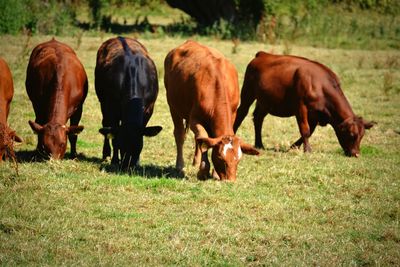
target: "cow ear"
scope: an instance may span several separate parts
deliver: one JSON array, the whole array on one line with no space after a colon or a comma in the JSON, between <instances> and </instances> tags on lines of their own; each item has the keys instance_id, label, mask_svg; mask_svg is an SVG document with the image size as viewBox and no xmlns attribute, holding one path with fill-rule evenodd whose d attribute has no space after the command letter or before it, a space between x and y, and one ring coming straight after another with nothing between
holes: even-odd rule
<instances>
[{"instance_id":1,"label":"cow ear","mask_svg":"<svg viewBox=\"0 0 400 267\"><path fill-rule=\"evenodd\" d=\"M152 137L157 135L162 129L162 127L160 126L151 126L149 127L145 127L144 132L143 130L143 135L148 137Z\"/></svg>"},{"instance_id":2,"label":"cow ear","mask_svg":"<svg viewBox=\"0 0 400 267\"><path fill-rule=\"evenodd\" d=\"M117 130L115 128L109 127L104 127L100 129L99 128L99 133L100 133L109 139L114 139L117 134Z\"/></svg>"},{"instance_id":3,"label":"cow ear","mask_svg":"<svg viewBox=\"0 0 400 267\"><path fill-rule=\"evenodd\" d=\"M202 153L206 152L209 148L213 147L219 143L220 141L221 143L221 138L213 138L205 137L201 137L196 139L196 144L199 149L200 147L200 149Z\"/></svg>"},{"instance_id":4,"label":"cow ear","mask_svg":"<svg viewBox=\"0 0 400 267\"><path fill-rule=\"evenodd\" d=\"M258 155L261 153L258 150L251 145L246 143L241 142L240 146L242 151L244 154L253 155Z\"/></svg>"},{"instance_id":5,"label":"cow ear","mask_svg":"<svg viewBox=\"0 0 400 267\"><path fill-rule=\"evenodd\" d=\"M376 124L378 123L374 121L369 122L364 120L363 121L363 122L365 129L369 129L371 128Z\"/></svg>"},{"instance_id":6,"label":"cow ear","mask_svg":"<svg viewBox=\"0 0 400 267\"><path fill-rule=\"evenodd\" d=\"M37 134L43 131L43 126L42 126L37 123L30 120L29 119L29 124L33 131Z\"/></svg>"},{"instance_id":7,"label":"cow ear","mask_svg":"<svg viewBox=\"0 0 400 267\"><path fill-rule=\"evenodd\" d=\"M67 132L68 134L72 134L76 135L82 132L84 128L84 126L80 125L73 125L67 128Z\"/></svg>"},{"instance_id":8,"label":"cow ear","mask_svg":"<svg viewBox=\"0 0 400 267\"><path fill-rule=\"evenodd\" d=\"M22 141L24 140L15 134L17 133L13 130L11 130L9 134L10 138L14 141L20 143L24 142Z\"/></svg>"}]
</instances>

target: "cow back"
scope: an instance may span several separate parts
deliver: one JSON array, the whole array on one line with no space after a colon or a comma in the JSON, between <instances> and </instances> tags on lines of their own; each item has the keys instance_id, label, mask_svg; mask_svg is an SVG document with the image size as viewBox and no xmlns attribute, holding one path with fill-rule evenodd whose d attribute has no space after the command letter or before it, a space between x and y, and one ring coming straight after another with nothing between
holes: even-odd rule
<instances>
[{"instance_id":1,"label":"cow back","mask_svg":"<svg viewBox=\"0 0 400 267\"><path fill-rule=\"evenodd\" d=\"M37 119L41 123L45 123L49 121L52 116L59 116L58 120L64 124L73 113L84 101L86 97L88 88L87 77L83 66L72 49L67 45L59 42L53 39L53 40L37 45L32 52L27 70L26 88L30 99L34 107Z\"/></svg>"},{"instance_id":2,"label":"cow back","mask_svg":"<svg viewBox=\"0 0 400 267\"><path fill-rule=\"evenodd\" d=\"M236 69L221 53L214 49L203 46L193 41L188 41L179 47L171 51L167 56L165 60L165 84L167 91L167 96L168 102L172 111L178 113L182 118L187 119L194 117L203 123L206 129L210 130L209 135L213 136L225 134L233 134L232 127L235 118L239 97L238 79Z\"/></svg>"},{"instance_id":3,"label":"cow back","mask_svg":"<svg viewBox=\"0 0 400 267\"><path fill-rule=\"evenodd\" d=\"M117 104L116 109L120 103L126 104L131 100L135 98L143 99L143 103L145 108L145 113L151 112L158 94L158 79L155 64L149 56L146 48L139 42L134 39L118 37L110 39L103 43L99 49L97 55L97 59L95 71L95 80L96 94L101 102L112 102Z\"/></svg>"}]
</instances>

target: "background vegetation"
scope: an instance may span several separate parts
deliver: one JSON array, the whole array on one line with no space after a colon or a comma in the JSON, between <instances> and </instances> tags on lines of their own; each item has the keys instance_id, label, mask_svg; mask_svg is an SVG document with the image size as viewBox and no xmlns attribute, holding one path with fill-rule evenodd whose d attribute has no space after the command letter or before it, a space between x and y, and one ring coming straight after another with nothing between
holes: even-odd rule
<instances>
[{"instance_id":1,"label":"background vegetation","mask_svg":"<svg viewBox=\"0 0 400 267\"><path fill-rule=\"evenodd\" d=\"M200 34L224 39L247 40L256 40L273 44L295 43L315 46L355 48L400 48L400 2L395 0L285 0L274 1L266 0L211 0L207 1L199 0L188 1L182 0L45 0L38 1L28 0L18 0L12 1L0 0L0 33L9 33L14 34L24 31L36 34L50 34L65 35L78 34L83 30L102 31L118 33L141 32L157 35L191 36Z\"/></svg>"},{"instance_id":2,"label":"background vegetation","mask_svg":"<svg viewBox=\"0 0 400 267\"><path fill-rule=\"evenodd\" d=\"M257 34L250 41L225 38L222 29L200 31L188 16L163 4L153 9L146 5L146 1L137 2L139 9L122 1L116 2L104 9L107 16L111 16L108 29L94 27L88 1L47 2L38 12L43 12L34 27L16 25L13 31L0 35L0 54L10 65L14 77L15 94L8 123L26 141L16 148L19 164L17 176L12 163L6 162L0 165L0 265L118 265L172 265L195 266L203 265L232 266L243 265L318 266L396 266L400 264L400 52L398 48L397 14L391 15L381 8L372 10L345 2L329 5L322 11L333 16L306 17L318 22L309 23L310 28L295 28L289 15L276 16L276 26L270 35ZM306 154L298 150L288 150L290 144L299 137L295 118L285 119L267 116L264 124L263 139L266 150L258 157L244 156L239 165L237 182L233 184L214 181L199 182L196 178L196 170L190 164L193 154L193 135L189 132L184 148L186 175L184 179L176 177L173 167L175 162L175 149L172 126L163 83L163 60L168 51L185 41L189 37L221 51L237 68L241 85L247 64L259 50L282 54L290 53L314 59L332 68L340 77L344 92L356 113L379 123L367 132L362 142L361 157L357 159L344 156L331 127L318 127L310 140L314 153ZM165 129L156 137L146 139L141 161L142 169L130 176L101 161L102 137L98 132L101 122L100 108L94 90L94 72L96 53L101 43L118 34L138 38L148 49L158 68L160 92L150 125L162 125ZM86 128L78 137L78 159L38 162L33 160L36 138L26 121L34 118L33 109L25 91L25 73L29 56L34 46L55 36L75 49L89 76L89 92L81 122ZM74 18L56 31L57 26L43 21L57 19L52 13L56 5ZM255 143L250 113L237 132L248 143ZM25 9L15 20L30 19L37 15ZM36 1L13 2L9 5L20 3L21 10ZM352 18L358 24L352 31ZM324 22L330 30L323 30Z\"/></svg>"}]
</instances>

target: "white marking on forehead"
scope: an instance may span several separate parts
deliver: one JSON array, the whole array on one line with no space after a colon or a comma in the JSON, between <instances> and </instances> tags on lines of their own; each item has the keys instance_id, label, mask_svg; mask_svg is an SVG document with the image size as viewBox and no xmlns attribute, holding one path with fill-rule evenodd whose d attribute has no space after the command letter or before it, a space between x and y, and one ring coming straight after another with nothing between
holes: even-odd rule
<instances>
[{"instance_id":1,"label":"white marking on forehead","mask_svg":"<svg viewBox=\"0 0 400 267\"><path fill-rule=\"evenodd\" d=\"M230 143L224 145L223 152L224 157L226 157L227 150L229 149L233 149L232 142L228 142Z\"/></svg>"}]
</instances>

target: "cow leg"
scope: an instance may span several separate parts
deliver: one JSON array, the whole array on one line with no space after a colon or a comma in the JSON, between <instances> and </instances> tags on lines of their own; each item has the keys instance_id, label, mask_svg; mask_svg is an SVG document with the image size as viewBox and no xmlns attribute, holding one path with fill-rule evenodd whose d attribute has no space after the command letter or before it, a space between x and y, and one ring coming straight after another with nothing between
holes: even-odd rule
<instances>
[{"instance_id":1,"label":"cow leg","mask_svg":"<svg viewBox=\"0 0 400 267\"><path fill-rule=\"evenodd\" d=\"M200 147L196 144L195 153L193 161L193 166L197 166L199 167L199 171L197 175L198 179L199 179L203 180L208 178L209 176L210 167L210 163L208 159L208 155L207 151L203 152L202 152ZM193 120L192 119L190 126L191 130L194 132L195 138L196 139L200 137L208 137L208 133L207 132L201 124L193 122Z\"/></svg>"},{"instance_id":2,"label":"cow leg","mask_svg":"<svg viewBox=\"0 0 400 267\"><path fill-rule=\"evenodd\" d=\"M309 116L309 122L310 132L310 136L309 134L310 138L313 133L317 125L317 121L315 120L311 120ZM292 149L297 148L297 149L301 147L300 146L303 144L303 140L301 136L296 142L292 144L290 148Z\"/></svg>"},{"instance_id":3,"label":"cow leg","mask_svg":"<svg viewBox=\"0 0 400 267\"><path fill-rule=\"evenodd\" d=\"M308 120L308 113L307 108L304 104L300 104L299 108L299 112L296 116L296 118L300 132L302 141L303 142L304 152L311 152L311 148L309 143L308 140L311 134L310 128Z\"/></svg>"},{"instance_id":4,"label":"cow leg","mask_svg":"<svg viewBox=\"0 0 400 267\"><path fill-rule=\"evenodd\" d=\"M200 137L208 137L208 134L202 125L198 123L192 123L192 121L190 127L194 134L195 138L195 140ZM195 153L192 166L199 166L204 156L202 152L201 151L200 147L196 146L198 145L196 143L195 149Z\"/></svg>"},{"instance_id":5,"label":"cow leg","mask_svg":"<svg viewBox=\"0 0 400 267\"><path fill-rule=\"evenodd\" d=\"M265 116L268 114L265 110L262 109L258 102L257 101L256 107L253 113L253 119L255 134L255 147L257 148L264 149L264 147L262 141L262 127Z\"/></svg>"},{"instance_id":6,"label":"cow leg","mask_svg":"<svg viewBox=\"0 0 400 267\"><path fill-rule=\"evenodd\" d=\"M174 125L174 134L177 150L176 165L176 169L180 172L182 172L184 167L183 149L183 145L185 140L185 130L182 118L179 118L175 116L172 116Z\"/></svg>"},{"instance_id":7,"label":"cow leg","mask_svg":"<svg viewBox=\"0 0 400 267\"><path fill-rule=\"evenodd\" d=\"M102 154L102 159L105 160L106 158L111 156L111 149L110 145L109 140L106 135L104 138L104 140Z\"/></svg>"},{"instance_id":8,"label":"cow leg","mask_svg":"<svg viewBox=\"0 0 400 267\"><path fill-rule=\"evenodd\" d=\"M113 154L111 162L113 164L119 164L119 147L118 142L116 137L115 136L112 140L113 152Z\"/></svg>"},{"instance_id":9,"label":"cow leg","mask_svg":"<svg viewBox=\"0 0 400 267\"><path fill-rule=\"evenodd\" d=\"M70 118L70 126L78 126L79 123L81 119L82 113L82 106L81 104L78 108ZM68 134L68 138L71 145L71 156L72 158L76 158L77 156L76 148L77 138L78 137L77 134Z\"/></svg>"},{"instance_id":10,"label":"cow leg","mask_svg":"<svg viewBox=\"0 0 400 267\"><path fill-rule=\"evenodd\" d=\"M197 174L197 178L200 180L205 180L209 178L210 167L210 163L208 159L208 152L206 151L201 154L201 161L199 169L199 171Z\"/></svg>"},{"instance_id":11,"label":"cow leg","mask_svg":"<svg viewBox=\"0 0 400 267\"><path fill-rule=\"evenodd\" d=\"M101 101L101 109L103 117L102 122L102 127L106 128L117 129L119 128L120 116L119 107L109 102L112 100L103 101L105 100ZM117 139L117 136L113 136L111 141L113 149L113 153L111 161L112 164L119 164L119 147ZM102 155L102 159L105 160L106 158L111 156L111 148L109 140L109 137L105 136L104 135L104 139Z\"/></svg>"},{"instance_id":12,"label":"cow leg","mask_svg":"<svg viewBox=\"0 0 400 267\"><path fill-rule=\"evenodd\" d=\"M248 113L250 107L253 102L254 102L255 98L253 90L245 89L248 88L244 85L242 89L241 96L241 102L239 107L237 111L237 115L234 124L233 128L235 133Z\"/></svg>"}]
</instances>

